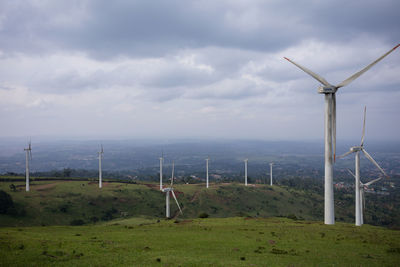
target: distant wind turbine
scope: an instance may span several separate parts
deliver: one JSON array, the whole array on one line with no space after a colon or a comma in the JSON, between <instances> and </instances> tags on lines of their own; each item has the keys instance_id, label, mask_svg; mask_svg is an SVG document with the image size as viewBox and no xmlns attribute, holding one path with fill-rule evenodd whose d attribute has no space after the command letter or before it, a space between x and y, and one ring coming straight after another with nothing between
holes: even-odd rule
<instances>
[{"instance_id":1,"label":"distant wind turbine","mask_svg":"<svg viewBox=\"0 0 400 267\"><path fill-rule=\"evenodd\" d=\"M270 163L269 166L270 164L270 186L274 185L273 184L273 178L272 171L272 167L274 163Z\"/></svg>"},{"instance_id":2,"label":"distant wind turbine","mask_svg":"<svg viewBox=\"0 0 400 267\"><path fill-rule=\"evenodd\" d=\"M160 190L164 189L163 188L163 180L162 182L163 176L162 178L163 172L163 162L164 160L163 151L162 154L160 158Z\"/></svg>"},{"instance_id":3,"label":"distant wind turbine","mask_svg":"<svg viewBox=\"0 0 400 267\"><path fill-rule=\"evenodd\" d=\"M324 199L325 201L324 220L325 224L335 224L334 209L333 180L333 162L336 156L336 97L335 95L338 89L349 84L360 76L385 57L396 49L400 44L399 44L393 48L373 62L360 71L354 74L337 85L335 86L327 82L328 81L319 75L304 67L285 57L284 58L311 76L322 84L318 89L318 93L325 94L325 167L325 195ZM332 150L332 144L333 146L333 153Z\"/></svg>"},{"instance_id":4,"label":"distant wind turbine","mask_svg":"<svg viewBox=\"0 0 400 267\"><path fill-rule=\"evenodd\" d=\"M210 158L208 157L204 160L206 160L206 188L209 188L209 160Z\"/></svg>"},{"instance_id":5,"label":"distant wind turbine","mask_svg":"<svg viewBox=\"0 0 400 267\"><path fill-rule=\"evenodd\" d=\"M380 171L384 176L387 176L383 169L377 163L364 148L365 129L366 113L366 106L364 109L364 113L363 128L362 133L361 142L360 146L355 146L351 147L349 151L342 155L337 158L342 158L350 154L355 153L355 175L351 174L355 177L355 225L360 227L363 223L363 203L362 205L363 199L363 185L360 180L360 151L364 153L364 154ZM379 180L381 178L374 180L369 183L370 184ZM362 189L359 187L362 186Z\"/></svg>"},{"instance_id":6,"label":"distant wind turbine","mask_svg":"<svg viewBox=\"0 0 400 267\"><path fill-rule=\"evenodd\" d=\"M99 188L102 188L102 160L104 151L103 149L103 145L101 145L101 149L98 153L99 165Z\"/></svg>"},{"instance_id":7,"label":"distant wind turbine","mask_svg":"<svg viewBox=\"0 0 400 267\"><path fill-rule=\"evenodd\" d=\"M183 215L183 213L178 202L175 194L173 189L174 173L174 162L172 162L172 171L171 182L170 187L162 189L163 190L161 191L166 193L166 218L170 218L170 193L171 193L176 202L181 214Z\"/></svg>"},{"instance_id":8,"label":"distant wind turbine","mask_svg":"<svg viewBox=\"0 0 400 267\"><path fill-rule=\"evenodd\" d=\"M31 145L31 141L29 141L28 148L25 148L24 150L26 153L26 192L30 191L30 177L29 162L32 158Z\"/></svg>"},{"instance_id":9,"label":"distant wind turbine","mask_svg":"<svg viewBox=\"0 0 400 267\"><path fill-rule=\"evenodd\" d=\"M246 159L244 160L245 166L245 186L249 185L248 184L247 179L247 171L248 159Z\"/></svg>"},{"instance_id":10,"label":"distant wind turbine","mask_svg":"<svg viewBox=\"0 0 400 267\"><path fill-rule=\"evenodd\" d=\"M360 202L359 206L361 211L360 212L360 223L361 225L364 224L363 218L363 214L365 209L365 188L366 188L370 185L382 179L384 177L380 177L378 178L373 180L364 184L365 183L360 182L360 191L359 196L360 194L359 204ZM350 171L352 170L347 169L352 176L357 180L357 179L355 174ZM356 200L357 202L357 199Z\"/></svg>"}]
</instances>

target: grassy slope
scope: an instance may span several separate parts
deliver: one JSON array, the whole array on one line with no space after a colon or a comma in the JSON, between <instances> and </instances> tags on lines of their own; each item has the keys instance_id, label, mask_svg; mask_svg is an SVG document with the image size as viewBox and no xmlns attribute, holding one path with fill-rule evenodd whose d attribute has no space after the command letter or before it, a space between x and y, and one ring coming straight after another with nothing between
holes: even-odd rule
<instances>
[{"instance_id":1,"label":"grassy slope","mask_svg":"<svg viewBox=\"0 0 400 267\"><path fill-rule=\"evenodd\" d=\"M0 264L6 266L50 265L65 266L220 266L397 266L400 261L400 232L372 226L356 227L350 224L338 223L331 227L318 222L294 221L285 218L251 219L237 217L187 220L177 223L173 220L158 222L154 219L136 218L116 221L90 226L62 226L7 228L0 228Z\"/></svg>"},{"instance_id":2,"label":"grassy slope","mask_svg":"<svg viewBox=\"0 0 400 267\"><path fill-rule=\"evenodd\" d=\"M24 207L27 216L12 216L0 215L0 226L65 225L69 225L71 221L79 219L87 223L95 221L121 217L121 212L127 213L127 217L144 215L163 218L165 211L165 195L158 190L157 184L139 184L105 183L103 188L99 189L96 182L80 181L36 181L32 183L30 192L24 192L24 182L0 182L0 188L10 194L19 207ZM282 187L262 185L244 187L240 184L226 184L212 185L208 190L202 184L192 185L177 184L174 189L184 211L184 218L196 218L199 213L206 212L212 217L253 216L259 217L284 216L291 214L310 220L321 220L323 215L323 196L316 194ZM338 217L345 217L350 223L353 219L347 215L352 210L351 203L341 208L339 204L336 212ZM12 183L18 186L17 192L11 192L8 186ZM177 213L177 207L173 201L171 206L172 214Z\"/></svg>"}]
</instances>

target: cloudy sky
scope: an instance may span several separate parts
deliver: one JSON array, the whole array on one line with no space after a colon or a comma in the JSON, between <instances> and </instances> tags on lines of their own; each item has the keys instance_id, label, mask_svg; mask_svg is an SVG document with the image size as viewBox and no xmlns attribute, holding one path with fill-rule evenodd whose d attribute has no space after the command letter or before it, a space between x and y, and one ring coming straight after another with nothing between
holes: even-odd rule
<instances>
[{"instance_id":1,"label":"cloudy sky","mask_svg":"<svg viewBox=\"0 0 400 267\"><path fill-rule=\"evenodd\" d=\"M286 56L322 75L332 84L337 84L376 59L400 42L400 26L398 16L400 2L396 0L367 1L316 1L312 0L284 1L231 0L209 1L93 1L12 0L0 2L0 137L53 136L103 138L234 138L280 140L323 139L323 96L317 93L319 83L285 60ZM338 139L360 139L363 107L367 105L367 139L399 140L400 123L400 50L399 48L363 76L337 93L338 109Z\"/></svg>"}]
</instances>

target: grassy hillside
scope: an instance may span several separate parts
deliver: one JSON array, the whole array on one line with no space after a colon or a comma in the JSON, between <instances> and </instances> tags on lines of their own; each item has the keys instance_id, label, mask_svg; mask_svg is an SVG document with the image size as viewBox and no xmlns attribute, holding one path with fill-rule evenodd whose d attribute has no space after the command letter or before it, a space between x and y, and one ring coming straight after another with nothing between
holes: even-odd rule
<instances>
[{"instance_id":1,"label":"grassy hillside","mask_svg":"<svg viewBox=\"0 0 400 267\"><path fill-rule=\"evenodd\" d=\"M24 181L0 182L0 189L10 194L15 204L15 210L14 215L8 215L0 214L0 226L64 225L93 223L123 217L150 216L162 219L165 215L165 194L160 192L157 184L104 183L103 189L99 189L97 182L81 181L46 180L48 181L35 181L31 183L31 192L25 192ZM241 184L213 184L208 190L201 184L176 184L175 192L184 212L179 218L197 218L200 213L206 213L211 217L222 217L245 216L257 217L286 216L312 220L321 220L323 216L323 197L318 194L284 187L263 185L245 187ZM349 203L342 208L337 207L337 215L340 220L353 221L349 209L353 204ZM171 213L177 215L177 208L175 203L171 201ZM17 187L15 191L10 189L11 183Z\"/></svg>"},{"instance_id":2,"label":"grassy hillside","mask_svg":"<svg viewBox=\"0 0 400 267\"><path fill-rule=\"evenodd\" d=\"M1 266L28 266L32 265L45 266L53 265L62 266L397 266L400 261L400 232L367 225L356 227L350 224L338 223L333 226L327 226L320 222L296 221L284 218L217 218L186 220L163 220L139 218L115 220L111 222L88 226L63 226L0 228L0 252Z\"/></svg>"},{"instance_id":3,"label":"grassy hillside","mask_svg":"<svg viewBox=\"0 0 400 267\"><path fill-rule=\"evenodd\" d=\"M25 192L25 183L22 179L18 181L0 181L0 189L6 192L12 197L14 204L13 212L6 214L0 214L0 226L34 226L91 224L123 217L127 218L141 216L147 216L155 218L165 218L165 194L159 191L159 185L155 183L147 183L135 184L115 182L105 182L102 189L98 189L98 185L96 181L62 180L54 180L32 181L30 192ZM314 190L298 190L285 186L251 185L246 187L242 184L212 184L208 190L203 184L178 184L174 186L176 194L184 213L178 218L196 218L202 213L206 213L211 217L230 217L239 216L262 217L285 217L312 220L323 220L323 194ZM335 206L336 220L344 222L354 222L354 202L352 194L339 193L335 198ZM366 210L365 223L372 223L377 220L368 213L371 209L369 205ZM178 215L176 205L171 198L171 214ZM399 222L393 222L394 226ZM14 190L11 185L15 186Z\"/></svg>"}]
</instances>

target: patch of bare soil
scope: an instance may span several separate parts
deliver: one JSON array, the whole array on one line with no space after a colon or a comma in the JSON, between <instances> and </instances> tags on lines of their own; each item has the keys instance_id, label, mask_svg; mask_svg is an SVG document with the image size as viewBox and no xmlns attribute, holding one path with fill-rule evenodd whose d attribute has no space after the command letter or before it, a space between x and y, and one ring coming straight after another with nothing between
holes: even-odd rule
<instances>
[{"instance_id":1,"label":"patch of bare soil","mask_svg":"<svg viewBox=\"0 0 400 267\"><path fill-rule=\"evenodd\" d=\"M155 190L159 189L159 185L155 184L143 184L146 186L152 189L157 189Z\"/></svg>"},{"instance_id":2,"label":"patch of bare soil","mask_svg":"<svg viewBox=\"0 0 400 267\"><path fill-rule=\"evenodd\" d=\"M38 191L45 191L47 190L55 187L57 183L53 183L49 184L46 184L34 186L32 187Z\"/></svg>"},{"instance_id":3,"label":"patch of bare soil","mask_svg":"<svg viewBox=\"0 0 400 267\"><path fill-rule=\"evenodd\" d=\"M195 202L198 198L198 196L200 192L201 191L196 191L190 201L191 203Z\"/></svg>"}]
</instances>

